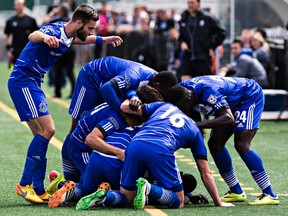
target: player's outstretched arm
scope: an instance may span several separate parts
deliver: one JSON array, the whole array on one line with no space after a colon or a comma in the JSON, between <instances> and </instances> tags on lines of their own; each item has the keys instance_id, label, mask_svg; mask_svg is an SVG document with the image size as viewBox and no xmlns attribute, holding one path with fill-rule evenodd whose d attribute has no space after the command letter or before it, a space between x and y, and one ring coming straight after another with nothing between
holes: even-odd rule
<instances>
[{"instance_id":1,"label":"player's outstretched arm","mask_svg":"<svg viewBox=\"0 0 288 216\"><path fill-rule=\"evenodd\" d=\"M225 203L221 202L215 182L211 172L208 166L208 164L207 160L201 159L197 159L196 161L198 169L201 175L201 178L208 192L212 198L214 202L215 206L234 206L234 205L229 203Z\"/></svg>"},{"instance_id":2,"label":"player's outstretched arm","mask_svg":"<svg viewBox=\"0 0 288 216\"><path fill-rule=\"evenodd\" d=\"M87 37L85 41L81 41L79 38L75 38L73 41L74 44L112 44L114 48L115 47L120 46L123 42L123 40L118 36L105 36L101 37L99 36L91 35Z\"/></svg>"},{"instance_id":3,"label":"player's outstretched arm","mask_svg":"<svg viewBox=\"0 0 288 216\"><path fill-rule=\"evenodd\" d=\"M216 113L216 115L217 117L211 120L204 120L200 122L196 122L197 126L200 128L213 128L221 126L226 126L233 125L235 124L235 120L233 115L230 109L231 108L221 107Z\"/></svg>"}]
</instances>

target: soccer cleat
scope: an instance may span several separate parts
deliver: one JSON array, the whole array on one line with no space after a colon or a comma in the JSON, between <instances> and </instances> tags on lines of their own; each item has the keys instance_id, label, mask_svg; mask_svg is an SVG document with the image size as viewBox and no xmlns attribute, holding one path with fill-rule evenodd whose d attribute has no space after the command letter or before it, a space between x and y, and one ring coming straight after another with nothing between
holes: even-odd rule
<instances>
[{"instance_id":1,"label":"soccer cleat","mask_svg":"<svg viewBox=\"0 0 288 216\"><path fill-rule=\"evenodd\" d=\"M107 182L102 182L99 186L97 190L104 190L107 194L107 192L112 190L110 184Z\"/></svg>"},{"instance_id":2,"label":"soccer cleat","mask_svg":"<svg viewBox=\"0 0 288 216\"><path fill-rule=\"evenodd\" d=\"M228 191L222 198L221 196L221 201L224 202L244 202L246 200L246 196L245 192L241 193L242 194L237 194L230 191Z\"/></svg>"},{"instance_id":3,"label":"soccer cleat","mask_svg":"<svg viewBox=\"0 0 288 216\"><path fill-rule=\"evenodd\" d=\"M134 205L135 209L144 209L148 194L147 186L148 182L147 180L143 178L138 178L140 179L136 180L137 184L137 194L135 198L134 199Z\"/></svg>"},{"instance_id":4,"label":"soccer cleat","mask_svg":"<svg viewBox=\"0 0 288 216\"><path fill-rule=\"evenodd\" d=\"M98 189L97 191L80 199L77 204L76 206L76 210L85 210L92 207L97 206L98 206L102 205L106 196L106 191L102 189Z\"/></svg>"},{"instance_id":5,"label":"soccer cleat","mask_svg":"<svg viewBox=\"0 0 288 216\"><path fill-rule=\"evenodd\" d=\"M76 186L76 184L72 181L67 181L62 187L51 196L49 200L48 205L50 208L54 208L57 207L63 203L70 200L71 199L73 195L74 189Z\"/></svg>"},{"instance_id":6,"label":"soccer cleat","mask_svg":"<svg viewBox=\"0 0 288 216\"><path fill-rule=\"evenodd\" d=\"M45 194L39 196L38 194L38 196L42 201L43 204L47 204L51 196L51 195L46 192Z\"/></svg>"},{"instance_id":7,"label":"soccer cleat","mask_svg":"<svg viewBox=\"0 0 288 216\"><path fill-rule=\"evenodd\" d=\"M43 200L40 198L39 197L36 193L31 185L21 186L19 182L16 186L15 191L18 195L22 197L26 200L32 203L38 204L43 203Z\"/></svg>"},{"instance_id":8,"label":"soccer cleat","mask_svg":"<svg viewBox=\"0 0 288 216\"><path fill-rule=\"evenodd\" d=\"M279 200L278 196L274 197L271 196L267 194L264 193L258 197L255 201L251 202L249 202L249 205L278 205L280 201Z\"/></svg>"},{"instance_id":9,"label":"soccer cleat","mask_svg":"<svg viewBox=\"0 0 288 216\"><path fill-rule=\"evenodd\" d=\"M59 188L58 187L60 182L64 182L66 181L63 175L64 174L58 174L56 178L55 177L53 181L52 179L52 181L49 186L48 186L46 191L51 195L52 195L57 191L58 191ZM50 179L50 176L49 177Z\"/></svg>"}]
</instances>

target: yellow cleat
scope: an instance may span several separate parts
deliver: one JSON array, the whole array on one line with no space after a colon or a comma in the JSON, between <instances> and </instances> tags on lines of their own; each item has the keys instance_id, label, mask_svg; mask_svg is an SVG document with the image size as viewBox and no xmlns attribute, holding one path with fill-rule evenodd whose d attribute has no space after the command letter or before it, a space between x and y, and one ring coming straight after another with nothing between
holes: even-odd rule
<instances>
[{"instance_id":1,"label":"yellow cleat","mask_svg":"<svg viewBox=\"0 0 288 216\"><path fill-rule=\"evenodd\" d=\"M42 201L42 203L47 204L51 196L51 195L46 192L45 194L39 196L38 194L38 196Z\"/></svg>"},{"instance_id":2,"label":"yellow cleat","mask_svg":"<svg viewBox=\"0 0 288 216\"><path fill-rule=\"evenodd\" d=\"M230 191L228 191L222 198L221 196L221 201L224 202L244 202L246 200L246 196L245 192L241 193L242 194L237 194Z\"/></svg>"},{"instance_id":3,"label":"yellow cleat","mask_svg":"<svg viewBox=\"0 0 288 216\"><path fill-rule=\"evenodd\" d=\"M64 174L59 174L50 184L47 188L47 190L46 190L48 194L52 195L59 189L58 186L60 182L65 182L66 180L63 175Z\"/></svg>"},{"instance_id":4,"label":"yellow cleat","mask_svg":"<svg viewBox=\"0 0 288 216\"><path fill-rule=\"evenodd\" d=\"M22 197L26 200L32 203L39 204L43 203L43 200L40 198L39 197L36 193L31 185L21 186L19 182L16 186L15 191L18 195Z\"/></svg>"},{"instance_id":5,"label":"yellow cleat","mask_svg":"<svg viewBox=\"0 0 288 216\"><path fill-rule=\"evenodd\" d=\"M255 201L251 202L249 202L249 205L278 205L280 201L279 200L278 196L274 197L271 196L264 193L262 195L258 197Z\"/></svg>"}]
</instances>

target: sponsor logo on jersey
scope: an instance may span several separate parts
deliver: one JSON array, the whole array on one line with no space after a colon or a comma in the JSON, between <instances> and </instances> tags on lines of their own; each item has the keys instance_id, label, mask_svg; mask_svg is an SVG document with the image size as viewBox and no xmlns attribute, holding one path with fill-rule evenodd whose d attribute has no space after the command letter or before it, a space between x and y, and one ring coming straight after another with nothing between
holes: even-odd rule
<instances>
[{"instance_id":1,"label":"sponsor logo on jersey","mask_svg":"<svg viewBox=\"0 0 288 216\"><path fill-rule=\"evenodd\" d=\"M217 99L214 95L210 95L208 99L207 98L208 103L213 104L213 105L217 103Z\"/></svg>"},{"instance_id":2,"label":"sponsor logo on jersey","mask_svg":"<svg viewBox=\"0 0 288 216\"><path fill-rule=\"evenodd\" d=\"M119 125L115 118L111 117L107 118L110 120L117 130L118 128L119 130Z\"/></svg>"}]
</instances>

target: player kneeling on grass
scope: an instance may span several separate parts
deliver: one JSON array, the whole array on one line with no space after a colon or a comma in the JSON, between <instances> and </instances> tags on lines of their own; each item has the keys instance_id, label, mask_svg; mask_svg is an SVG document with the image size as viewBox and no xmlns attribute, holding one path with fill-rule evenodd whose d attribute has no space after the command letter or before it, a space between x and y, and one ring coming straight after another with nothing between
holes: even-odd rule
<instances>
[{"instance_id":1,"label":"player kneeling on grass","mask_svg":"<svg viewBox=\"0 0 288 216\"><path fill-rule=\"evenodd\" d=\"M120 207L132 205L134 199L134 205L136 209L143 209L148 195L158 202L171 208L182 208L184 205L184 195L183 186L176 163L174 152L182 147L190 148L195 159L203 182L205 186L212 198L216 206L234 206L233 204L221 202L216 186L207 162L207 153L201 133L193 121L172 104L160 102L144 105L136 112L129 110L129 101L125 101L121 106L121 110L128 113L143 116L150 116L138 133L133 138L125 152L125 159L121 175L120 191L108 192L104 190L99 190L92 194L81 199L77 204L76 209L86 209L101 203L105 203L105 206L113 205L115 207ZM146 170L148 170L157 182L157 185L151 184L143 177Z\"/></svg>"}]
</instances>

